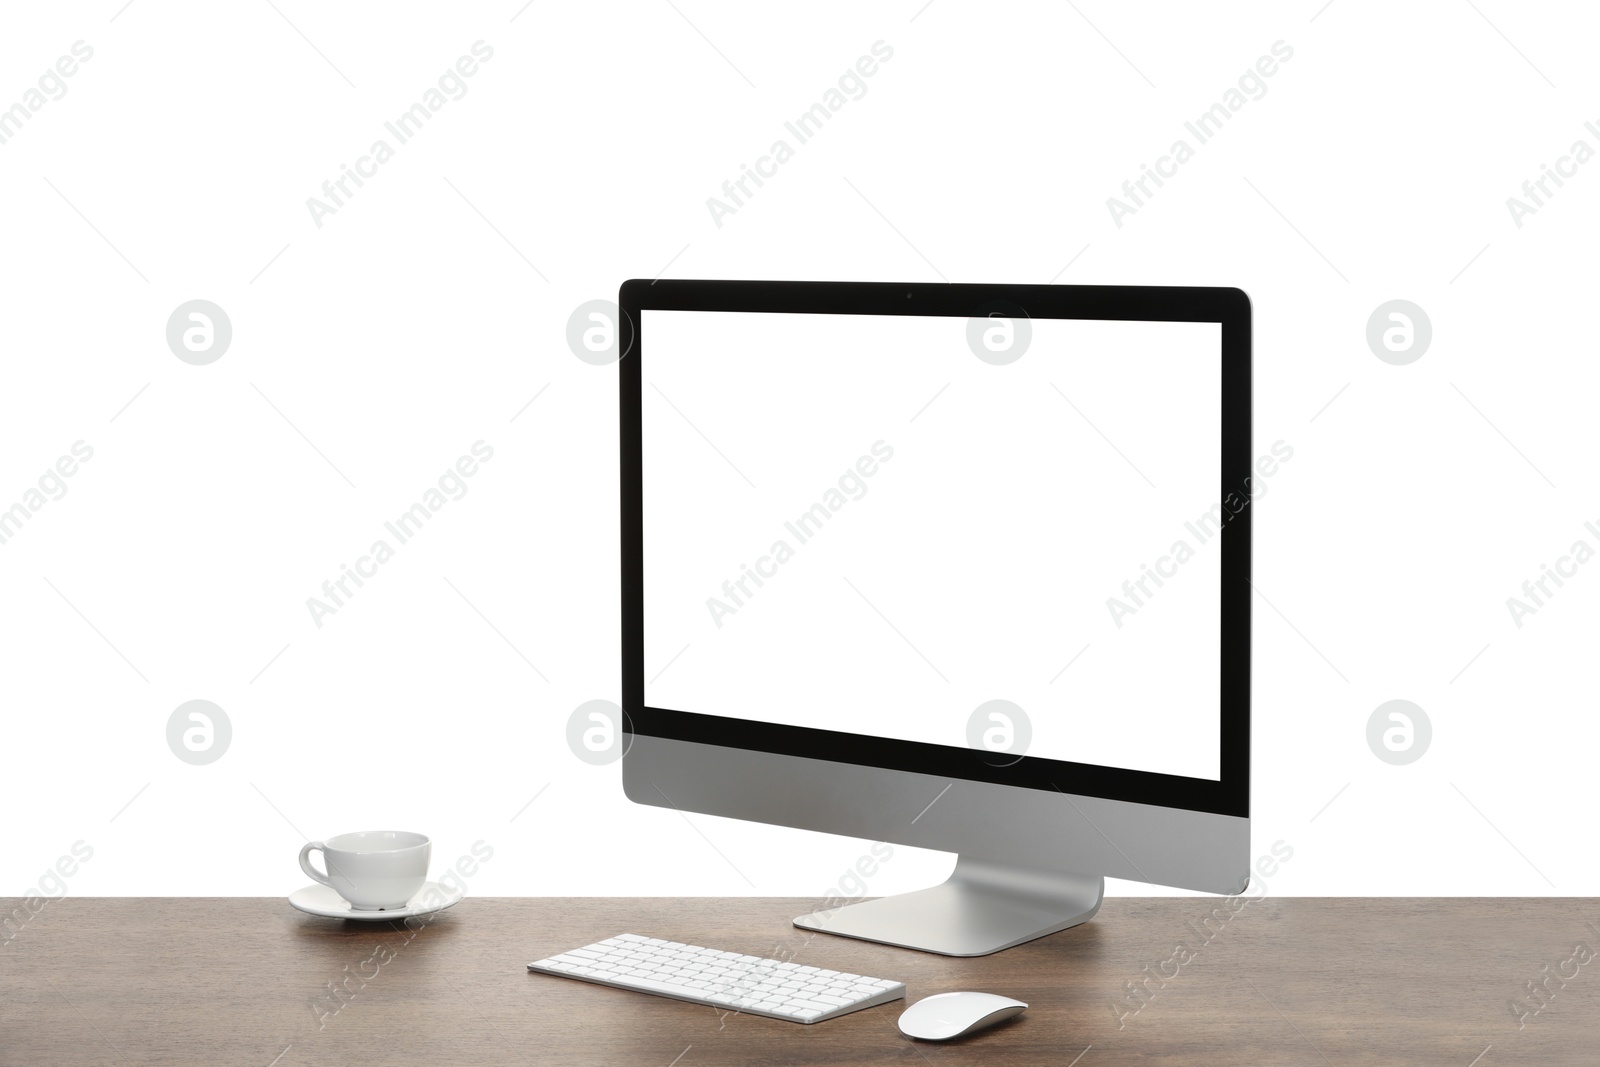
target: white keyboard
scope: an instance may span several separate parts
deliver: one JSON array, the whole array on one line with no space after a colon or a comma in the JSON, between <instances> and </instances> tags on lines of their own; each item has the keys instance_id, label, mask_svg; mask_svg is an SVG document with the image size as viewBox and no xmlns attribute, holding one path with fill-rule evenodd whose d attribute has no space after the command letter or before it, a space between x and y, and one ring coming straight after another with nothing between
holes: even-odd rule
<instances>
[{"instance_id":1,"label":"white keyboard","mask_svg":"<svg viewBox=\"0 0 1600 1067\"><path fill-rule=\"evenodd\" d=\"M576 979L706 1005L714 1008L811 1024L905 997L903 983L630 934L625 934L528 964L529 971Z\"/></svg>"}]
</instances>

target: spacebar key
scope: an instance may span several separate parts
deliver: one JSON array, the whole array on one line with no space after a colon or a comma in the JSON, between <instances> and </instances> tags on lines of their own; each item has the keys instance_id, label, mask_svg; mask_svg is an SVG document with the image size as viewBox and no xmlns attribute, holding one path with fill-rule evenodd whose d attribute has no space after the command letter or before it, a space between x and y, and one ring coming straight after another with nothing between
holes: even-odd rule
<instances>
[{"instance_id":1,"label":"spacebar key","mask_svg":"<svg viewBox=\"0 0 1600 1067\"><path fill-rule=\"evenodd\" d=\"M627 978L618 984L625 988L662 995L683 998L699 1002L707 1002L708 993L706 989L680 985L646 978Z\"/></svg>"}]
</instances>

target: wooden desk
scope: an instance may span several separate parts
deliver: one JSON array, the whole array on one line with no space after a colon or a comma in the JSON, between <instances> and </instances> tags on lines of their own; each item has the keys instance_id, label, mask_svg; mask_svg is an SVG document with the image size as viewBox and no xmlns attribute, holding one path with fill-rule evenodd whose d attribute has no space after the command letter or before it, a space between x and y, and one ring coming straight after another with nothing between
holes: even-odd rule
<instances>
[{"instance_id":1,"label":"wooden desk","mask_svg":"<svg viewBox=\"0 0 1600 1067\"><path fill-rule=\"evenodd\" d=\"M420 929L320 919L294 912L282 898L102 898L53 901L19 926L1 927L0 1064L39 1067L100 1064L309 1065L640 1065L900 1063L912 1067L952 1064L1146 1065L1427 1064L1486 1067L1600 1063L1600 960L1573 957L1576 944L1600 950L1600 901L1589 899L1269 899L1251 903L1229 919L1211 917L1221 900L1116 897L1087 925L987 958L951 959L795 930L788 922L815 902L778 899L469 899ZM629 931L902 980L913 999L945 990L975 989L1015 996L1033 1005L1015 1021L954 1045L913 1044L895 1029L902 1002L810 1026L746 1016L525 972L526 961ZM1537 1015L1524 986L1545 980L1549 991ZM1520 995L1529 1013L1520 1024L1507 1005ZM1142 1008L1127 988L1142 980L1148 989Z\"/></svg>"}]
</instances>

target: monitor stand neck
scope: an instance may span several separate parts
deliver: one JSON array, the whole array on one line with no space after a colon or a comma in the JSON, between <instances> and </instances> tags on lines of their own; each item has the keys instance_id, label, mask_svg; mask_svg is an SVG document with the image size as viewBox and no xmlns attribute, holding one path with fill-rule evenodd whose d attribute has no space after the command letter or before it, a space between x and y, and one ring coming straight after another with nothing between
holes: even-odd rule
<instances>
[{"instance_id":1,"label":"monitor stand neck","mask_svg":"<svg viewBox=\"0 0 1600 1067\"><path fill-rule=\"evenodd\" d=\"M847 905L794 919L795 927L958 957L984 956L1086 922L1098 912L1103 899L1104 877L1009 865L960 856L951 877L940 885L923 890Z\"/></svg>"}]
</instances>

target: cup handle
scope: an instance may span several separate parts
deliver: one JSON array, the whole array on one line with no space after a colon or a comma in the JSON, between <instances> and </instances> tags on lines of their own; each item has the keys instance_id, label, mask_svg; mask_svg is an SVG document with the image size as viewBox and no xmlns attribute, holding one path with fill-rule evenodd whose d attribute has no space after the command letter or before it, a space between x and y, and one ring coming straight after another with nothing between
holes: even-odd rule
<instances>
[{"instance_id":1,"label":"cup handle","mask_svg":"<svg viewBox=\"0 0 1600 1067\"><path fill-rule=\"evenodd\" d=\"M299 855L299 863L304 873L316 882L332 888L331 882L328 876L316 870L309 862L309 855L314 850L324 850L324 863L326 864L325 844L321 841L312 841L303 846Z\"/></svg>"}]
</instances>

